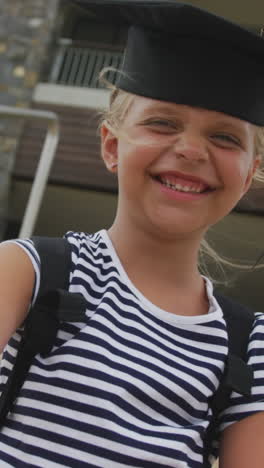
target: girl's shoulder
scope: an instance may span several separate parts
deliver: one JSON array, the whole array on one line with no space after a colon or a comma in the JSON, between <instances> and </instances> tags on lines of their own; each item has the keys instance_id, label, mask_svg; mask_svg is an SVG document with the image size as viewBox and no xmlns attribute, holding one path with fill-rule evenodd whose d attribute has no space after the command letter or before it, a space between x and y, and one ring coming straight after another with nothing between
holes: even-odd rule
<instances>
[{"instance_id":1,"label":"girl's shoulder","mask_svg":"<svg viewBox=\"0 0 264 468\"><path fill-rule=\"evenodd\" d=\"M70 243L72 252L76 254L83 250L92 251L96 247L103 248L102 235L103 230L95 233L90 233L74 231L69 231L61 237L64 238ZM34 238L30 238L26 239L17 239L7 240L1 244L15 244L20 246L29 256L35 268L40 267L40 257L34 243Z\"/></svg>"},{"instance_id":2,"label":"girl's shoulder","mask_svg":"<svg viewBox=\"0 0 264 468\"><path fill-rule=\"evenodd\" d=\"M103 240L104 234L104 229L94 233L81 232L73 231L69 231L63 236L71 245L72 251L77 253L83 250L89 251L93 252L95 248L100 249L104 249L106 248L105 244Z\"/></svg>"},{"instance_id":3,"label":"girl's shoulder","mask_svg":"<svg viewBox=\"0 0 264 468\"><path fill-rule=\"evenodd\" d=\"M78 268L82 262L93 263L99 252L107 248L102 240L101 231L91 234L84 232L69 231L61 238L65 238L69 243L71 247L71 272ZM34 238L30 239L14 239L3 242L2 245L8 244L10 245L14 244L20 247L28 256L33 266L35 274L34 290L32 297L32 303L34 303L38 294L41 277L41 258L37 249L34 243Z\"/></svg>"},{"instance_id":4,"label":"girl's shoulder","mask_svg":"<svg viewBox=\"0 0 264 468\"><path fill-rule=\"evenodd\" d=\"M254 315L254 319L248 345L247 362L252 367L254 378L250 397L243 396L235 392L232 393L229 407L223 414L220 419L220 430L224 430L229 425L256 413L264 411L264 384L263 386L264 378L264 313L260 312L256 312ZM238 334L239 332L239 323L238 325Z\"/></svg>"},{"instance_id":5,"label":"girl's shoulder","mask_svg":"<svg viewBox=\"0 0 264 468\"><path fill-rule=\"evenodd\" d=\"M250 352L253 347L258 349L260 351L261 347L262 348L263 358L264 356L264 312L255 312L254 315L254 319L252 329L250 336L248 351L250 354ZM263 368L264 366L264 359L263 361Z\"/></svg>"}]
</instances>

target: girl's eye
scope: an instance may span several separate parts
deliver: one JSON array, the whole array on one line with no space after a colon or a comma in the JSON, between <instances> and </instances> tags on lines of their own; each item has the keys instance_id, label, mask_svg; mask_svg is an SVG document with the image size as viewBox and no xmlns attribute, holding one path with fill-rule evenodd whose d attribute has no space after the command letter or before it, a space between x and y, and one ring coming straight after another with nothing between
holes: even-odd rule
<instances>
[{"instance_id":1,"label":"girl's eye","mask_svg":"<svg viewBox=\"0 0 264 468\"><path fill-rule=\"evenodd\" d=\"M160 125L168 126L172 125L172 122L164 120L155 120L149 123Z\"/></svg>"},{"instance_id":2,"label":"girl's eye","mask_svg":"<svg viewBox=\"0 0 264 468\"><path fill-rule=\"evenodd\" d=\"M164 131L174 130L178 127L177 126L174 122L168 120L162 119L154 119L156 120L152 120L144 122L144 125L146 125L149 127L151 127L158 130L161 129Z\"/></svg>"},{"instance_id":3,"label":"girl's eye","mask_svg":"<svg viewBox=\"0 0 264 468\"><path fill-rule=\"evenodd\" d=\"M230 145L241 146L241 144L240 140L228 134L217 134L213 136L213 138L218 140L227 145Z\"/></svg>"}]
</instances>

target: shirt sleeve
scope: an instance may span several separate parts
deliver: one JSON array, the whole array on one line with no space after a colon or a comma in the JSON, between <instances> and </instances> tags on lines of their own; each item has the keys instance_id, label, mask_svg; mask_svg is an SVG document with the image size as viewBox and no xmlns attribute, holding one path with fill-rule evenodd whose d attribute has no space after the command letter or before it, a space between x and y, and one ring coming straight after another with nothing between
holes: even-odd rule
<instances>
[{"instance_id":1,"label":"shirt sleeve","mask_svg":"<svg viewBox=\"0 0 264 468\"><path fill-rule=\"evenodd\" d=\"M230 425L256 413L264 411L264 313L255 313L255 319L249 341L247 357L249 357L247 361L252 367L254 376L251 397L246 397L232 391L229 407L220 415L219 430L222 431Z\"/></svg>"},{"instance_id":2,"label":"shirt sleeve","mask_svg":"<svg viewBox=\"0 0 264 468\"><path fill-rule=\"evenodd\" d=\"M35 278L34 287L32 295L32 299L31 304L34 304L38 294L40 284L41 264L39 255L36 249L35 249L33 241L30 239L16 239L14 240L9 240L2 243L2 244L13 243L17 245L23 249L28 256L30 260L32 263L35 273Z\"/></svg>"}]
</instances>

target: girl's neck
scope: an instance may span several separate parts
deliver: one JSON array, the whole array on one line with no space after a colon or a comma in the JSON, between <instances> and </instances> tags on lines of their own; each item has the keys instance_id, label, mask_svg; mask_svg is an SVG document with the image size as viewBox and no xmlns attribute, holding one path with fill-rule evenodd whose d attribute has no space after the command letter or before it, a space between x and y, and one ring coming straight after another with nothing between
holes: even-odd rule
<instances>
[{"instance_id":1,"label":"girl's neck","mask_svg":"<svg viewBox=\"0 0 264 468\"><path fill-rule=\"evenodd\" d=\"M137 275L138 277L147 275L149 279L153 278L153 281L159 281L160 284L172 285L181 288L189 288L202 280L198 271L197 262L200 240L194 239L178 239L160 234L154 235L148 231L144 231L135 227L131 228L127 222L125 226L115 222L108 232L111 240L123 265L129 276L133 275Z\"/></svg>"},{"instance_id":2,"label":"girl's neck","mask_svg":"<svg viewBox=\"0 0 264 468\"><path fill-rule=\"evenodd\" d=\"M134 285L144 296L161 309L175 314L188 316L206 314L208 311L208 300L205 285L197 267L197 259L199 243L167 240L163 239L159 236L155 237L145 232L125 228L121 230L116 222L109 230L109 235L127 275Z\"/></svg>"}]
</instances>

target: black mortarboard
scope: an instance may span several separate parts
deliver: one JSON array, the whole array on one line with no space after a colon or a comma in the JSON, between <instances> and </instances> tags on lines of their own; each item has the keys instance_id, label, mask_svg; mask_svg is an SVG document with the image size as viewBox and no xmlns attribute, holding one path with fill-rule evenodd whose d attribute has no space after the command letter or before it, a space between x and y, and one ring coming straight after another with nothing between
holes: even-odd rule
<instances>
[{"instance_id":1,"label":"black mortarboard","mask_svg":"<svg viewBox=\"0 0 264 468\"><path fill-rule=\"evenodd\" d=\"M74 0L74 3L84 7L90 18L99 19L106 22L124 24L129 26L127 46L125 52L123 67L118 82L118 87L132 93L160 100L201 107L226 113L258 125L264 125L264 39L257 35L231 22L188 4L183 4L172 1L102 0Z\"/></svg>"}]
</instances>

